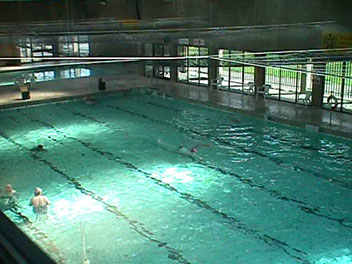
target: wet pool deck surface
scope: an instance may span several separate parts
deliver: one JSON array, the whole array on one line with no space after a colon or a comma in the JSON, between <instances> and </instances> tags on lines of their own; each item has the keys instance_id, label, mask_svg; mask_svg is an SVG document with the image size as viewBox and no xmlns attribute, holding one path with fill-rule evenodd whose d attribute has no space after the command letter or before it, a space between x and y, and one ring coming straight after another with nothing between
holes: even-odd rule
<instances>
[{"instance_id":1,"label":"wet pool deck surface","mask_svg":"<svg viewBox=\"0 0 352 264\"><path fill-rule=\"evenodd\" d=\"M328 111L328 110L258 97L216 90L213 90L207 87L194 86L187 84L171 82L166 80L153 79L153 80L134 74L127 74L116 76L103 76L107 86L105 91L99 91L98 86L98 77L59 80L34 83L30 91L30 99L23 100L22 95L18 87L12 86L0 86L0 109L5 109L36 104L67 100L93 95L123 91L133 88L152 88L160 90L164 93L172 96L201 102L210 105L216 105L231 111L241 112L263 118L273 121L306 128L308 130L323 132L345 137L352 138L352 114Z\"/></svg>"},{"instance_id":2,"label":"wet pool deck surface","mask_svg":"<svg viewBox=\"0 0 352 264\"><path fill-rule=\"evenodd\" d=\"M110 76L102 78L106 83L106 91L99 91L98 86L98 81L99 77L94 77L48 81L33 83L30 89L30 99L24 100L22 98L22 94L19 87L11 86L4 86L0 87L0 109L37 104L45 102L49 102L66 100L78 97L83 97L89 95L95 95L106 92L111 92L125 90L132 88L144 87L142 80L136 80L136 75L125 75L122 77L115 78Z\"/></svg>"}]
</instances>

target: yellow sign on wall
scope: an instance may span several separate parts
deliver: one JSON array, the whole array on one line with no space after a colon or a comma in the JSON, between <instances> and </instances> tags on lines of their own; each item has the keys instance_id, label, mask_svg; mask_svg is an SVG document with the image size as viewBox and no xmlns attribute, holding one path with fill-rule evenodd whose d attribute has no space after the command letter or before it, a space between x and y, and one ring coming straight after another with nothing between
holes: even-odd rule
<instances>
[{"instance_id":1,"label":"yellow sign on wall","mask_svg":"<svg viewBox=\"0 0 352 264\"><path fill-rule=\"evenodd\" d=\"M352 48L352 33L347 33L325 32L327 33L323 33L322 40L322 47L326 49L343 48Z\"/></svg>"}]
</instances>

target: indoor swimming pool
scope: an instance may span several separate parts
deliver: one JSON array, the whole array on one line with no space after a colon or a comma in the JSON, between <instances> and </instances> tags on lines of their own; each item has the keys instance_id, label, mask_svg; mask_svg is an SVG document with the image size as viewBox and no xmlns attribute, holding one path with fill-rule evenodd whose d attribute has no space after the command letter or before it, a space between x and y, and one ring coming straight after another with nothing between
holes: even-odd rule
<instances>
[{"instance_id":1,"label":"indoor swimming pool","mask_svg":"<svg viewBox=\"0 0 352 264\"><path fill-rule=\"evenodd\" d=\"M157 264L165 263L202 264L352 264L352 144L350 140L270 122L234 112L229 112L152 93L148 91L137 90L106 96L99 96L94 100L78 100L0 111L0 188L10 183L17 192L17 209L5 210L5 214L58 263L82 263L85 258L92 264L130 263ZM50 201L47 219L37 219L29 205L35 187L41 187ZM42 151L34 150L40 143L45 147Z\"/></svg>"}]
</instances>

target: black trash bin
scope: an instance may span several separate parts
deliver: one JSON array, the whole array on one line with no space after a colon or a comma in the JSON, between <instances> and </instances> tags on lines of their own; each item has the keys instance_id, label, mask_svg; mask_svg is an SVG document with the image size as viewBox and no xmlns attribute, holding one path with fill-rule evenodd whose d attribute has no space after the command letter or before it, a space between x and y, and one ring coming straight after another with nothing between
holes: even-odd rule
<instances>
[{"instance_id":1,"label":"black trash bin","mask_svg":"<svg viewBox=\"0 0 352 264\"><path fill-rule=\"evenodd\" d=\"M98 85L98 89L101 91L106 90L106 82L102 80L104 79L100 78L99 77Z\"/></svg>"},{"instance_id":2,"label":"black trash bin","mask_svg":"<svg viewBox=\"0 0 352 264\"><path fill-rule=\"evenodd\" d=\"M20 86L20 91L22 96L22 100L25 100L30 99L30 85L28 84L23 84L21 85Z\"/></svg>"}]
</instances>

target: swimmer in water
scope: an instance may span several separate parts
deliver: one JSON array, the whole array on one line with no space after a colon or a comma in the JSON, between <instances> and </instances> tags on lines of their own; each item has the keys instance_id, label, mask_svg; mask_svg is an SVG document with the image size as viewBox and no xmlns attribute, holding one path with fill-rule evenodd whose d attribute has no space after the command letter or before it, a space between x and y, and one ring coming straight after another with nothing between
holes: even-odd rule
<instances>
[{"instance_id":1,"label":"swimmer in water","mask_svg":"<svg viewBox=\"0 0 352 264\"><path fill-rule=\"evenodd\" d=\"M210 147L210 145L208 144L198 144L194 146L189 149L189 150L182 145L178 148L178 151L181 152L188 152L192 154L198 153L198 151L199 147L204 146Z\"/></svg>"},{"instance_id":2,"label":"swimmer in water","mask_svg":"<svg viewBox=\"0 0 352 264\"><path fill-rule=\"evenodd\" d=\"M35 147L31 149L31 151L35 151L39 152L46 151L46 150L42 144L40 144Z\"/></svg>"},{"instance_id":3,"label":"swimmer in water","mask_svg":"<svg viewBox=\"0 0 352 264\"><path fill-rule=\"evenodd\" d=\"M195 145L197 146L192 147L190 151L192 153L197 153L198 151L198 149L199 145Z\"/></svg>"},{"instance_id":4,"label":"swimmer in water","mask_svg":"<svg viewBox=\"0 0 352 264\"><path fill-rule=\"evenodd\" d=\"M17 203L16 205L17 200L16 197L16 192L13 188L11 184L7 184L1 196L2 202L2 208L3 206L5 210L8 209L10 209L16 207Z\"/></svg>"},{"instance_id":5,"label":"swimmer in water","mask_svg":"<svg viewBox=\"0 0 352 264\"><path fill-rule=\"evenodd\" d=\"M36 219L37 219L44 215L45 216L47 215L48 207L48 206L50 203L47 197L42 194L42 189L38 187L36 187L34 192L34 196L30 201L29 205L33 207L33 211L36 215Z\"/></svg>"}]
</instances>

